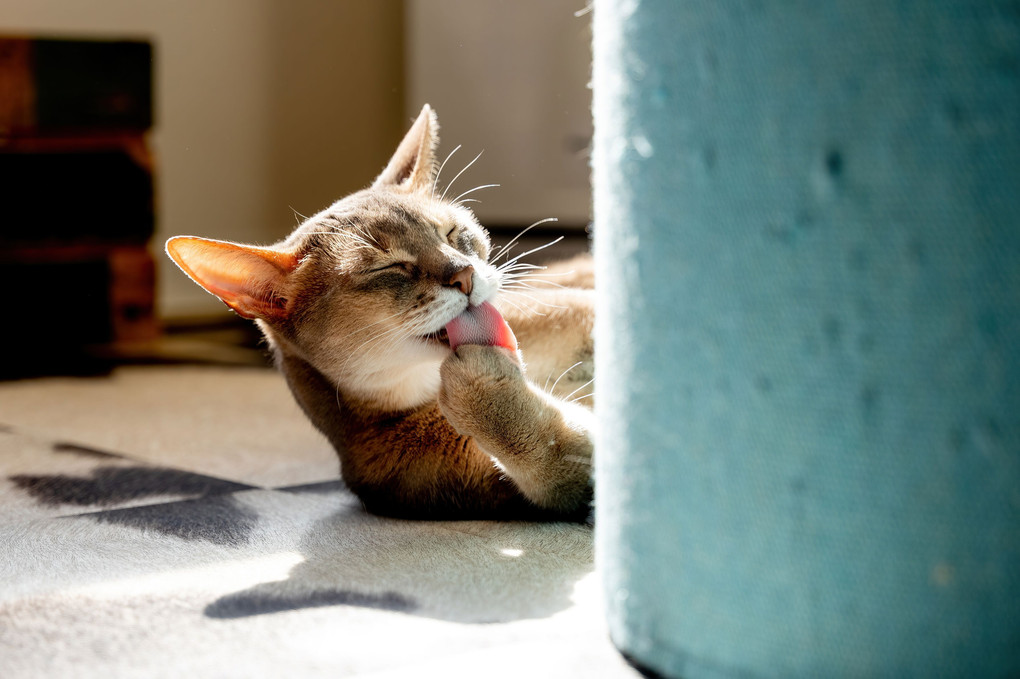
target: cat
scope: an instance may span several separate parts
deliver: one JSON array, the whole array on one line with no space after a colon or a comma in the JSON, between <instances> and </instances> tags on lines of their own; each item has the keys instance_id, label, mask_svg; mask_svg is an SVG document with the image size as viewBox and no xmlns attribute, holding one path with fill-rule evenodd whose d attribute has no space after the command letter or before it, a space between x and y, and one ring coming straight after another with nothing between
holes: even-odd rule
<instances>
[{"instance_id":1,"label":"cat","mask_svg":"<svg viewBox=\"0 0 1020 679\"><path fill-rule=\"evenodd\" d=\"M427 104L371 187L351 194L300 224L288 238L267 248L179 235L167 241L167 254L188 276L239 314L258 323L298 404L338 452L343 480L372 514L419 519L466 519L585 520L592 502L592 415L584 400L592 382L593 289L590 260L583 258L539 272L513 259L497 267L488 236L469 209L437 192L438 118ZM516 336L520 349L489 341L452 347L445 326L468 309L482 309L492 302Z\"/></svg>"}]
</instances>

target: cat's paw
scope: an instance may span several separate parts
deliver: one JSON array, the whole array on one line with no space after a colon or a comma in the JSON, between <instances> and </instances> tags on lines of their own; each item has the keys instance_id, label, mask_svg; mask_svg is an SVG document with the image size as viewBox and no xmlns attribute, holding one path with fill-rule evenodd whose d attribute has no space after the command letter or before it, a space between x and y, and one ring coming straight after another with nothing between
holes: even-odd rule
<instances>
[{"instance_id":1,"label":"cat's paw","mask_svg":"<svg viewBox=\"0 0 1020 679\"><path fill-rule=\"evenodd\" d=\"M526 498L540 507L552 509L565 515L586 514L591 496L591 470L592 446L588 411L578 406L557 401L529 383L514 353L500 347L463 345L441 365L440 409L452 426L463 436L471 437L478 447L498 461L499 466Z\"/></svg>"},{"instance_id":2,"label":"cat's paw","mask_svg":"<svg viewBox=\"0 0 1020 679\"><path fill-rule=\"evenodd\" d=\"M500 421L521 409L529 394L518 354L503 347L476 345L461 345L442 364L440 369L441 381L439 397L440 408L447 418L462 435L478 436L499 428Z\"/></svg>"}]
</instances>

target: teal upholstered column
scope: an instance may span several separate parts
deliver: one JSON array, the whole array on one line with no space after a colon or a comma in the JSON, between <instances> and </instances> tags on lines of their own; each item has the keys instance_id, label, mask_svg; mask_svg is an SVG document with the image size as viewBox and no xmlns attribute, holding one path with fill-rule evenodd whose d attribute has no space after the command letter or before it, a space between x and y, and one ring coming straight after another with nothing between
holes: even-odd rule
<instances>
[{"instance_id":1,"label":"teal upholstered column","mask_svg":"<svg viewBox=\"0 0 1020 679\"><path fill-rule=\"evenodd\" d=\"M682 677L1020 676L1020 5L1005 0L772 0L596 0L594 21L595 245L600 293L597 326L597 558L605 579L611 634L620 648L654 671Z\"/></svg>"}]
</instances>

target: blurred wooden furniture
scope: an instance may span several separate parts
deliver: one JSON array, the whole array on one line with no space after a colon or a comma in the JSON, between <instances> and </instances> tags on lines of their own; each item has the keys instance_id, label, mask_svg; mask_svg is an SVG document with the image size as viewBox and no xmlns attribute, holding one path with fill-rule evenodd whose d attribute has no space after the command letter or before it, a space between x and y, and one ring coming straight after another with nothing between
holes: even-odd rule
<instances>
[{"instance_id":1,"label":"blurred wooden furniture","mask_svg":"<svg viewBox=\"0 0 1020 679\"><path fill-rule=\"evenodd\" d=\"M154 310L154 263L148 244L154 229L153 159L145 136L152 124L152 48L147 42L129 41L64 40L0 37L0 282L7 294L0 346L13 361L48 361L92 345L152 339L158 331Z\"/></svg>"}]
</instances>

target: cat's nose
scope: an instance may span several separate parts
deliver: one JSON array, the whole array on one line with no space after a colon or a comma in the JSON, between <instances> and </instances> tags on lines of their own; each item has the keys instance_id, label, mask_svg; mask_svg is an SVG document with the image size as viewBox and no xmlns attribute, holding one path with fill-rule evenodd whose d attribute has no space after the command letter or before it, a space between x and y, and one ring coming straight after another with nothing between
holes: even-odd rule
<instances>
[{"instance_id":1,"label":"cat's nose","mask_svg":"<svg viewBox=\"0 0 1020 679\"><path fill-rule=\"evenodd\" d=\"M452 287L460 289L466 295L470 296L472 289L472 280L474 269L472 265L468 265L454 273L446 283L447 287Z\"/></svg>"}]
</instances>

